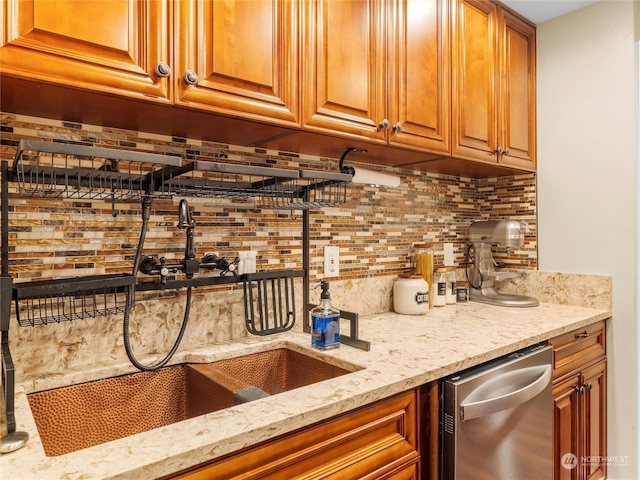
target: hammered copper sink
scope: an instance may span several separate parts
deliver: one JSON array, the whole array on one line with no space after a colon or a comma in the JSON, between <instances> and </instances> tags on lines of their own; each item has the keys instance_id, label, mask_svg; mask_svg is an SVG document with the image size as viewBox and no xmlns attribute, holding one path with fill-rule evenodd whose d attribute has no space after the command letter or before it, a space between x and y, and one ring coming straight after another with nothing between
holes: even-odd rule
<instances>
[{"instance_id":1,"label":"hammered copper sink","mask_svg":"<svg viewBox=\"0 0 640 480\"><path fill-rule=\"evenodd\" d=\"M206 364L184 364L167 367L151 372L142 372L29 394L28 399L47 456L57 456L174 423L236 405L235 393L249 386L254 386L272 395L346 374L350 371L286 348L279 348Z\"/></svg>"}]
</instances>

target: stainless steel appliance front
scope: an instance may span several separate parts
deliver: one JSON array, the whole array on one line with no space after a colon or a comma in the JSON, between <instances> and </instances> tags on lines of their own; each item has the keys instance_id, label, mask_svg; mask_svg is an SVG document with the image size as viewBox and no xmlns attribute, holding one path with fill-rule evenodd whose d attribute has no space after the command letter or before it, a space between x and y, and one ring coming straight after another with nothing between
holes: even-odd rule
<instances>
[{"instance_id":1,"label":"stainless steel appliance front","mask_svg":"<svg viewBox=\"0 0 640 480\"><path fill-rule=\"evenodd\" d=\"M551 479L553 475L553 436L552 363L552 347L540 345L522 350L471 369L443 380L442 425L442 446L441 471L443 480L532 480Z\"/></svg>"}]
</instances>

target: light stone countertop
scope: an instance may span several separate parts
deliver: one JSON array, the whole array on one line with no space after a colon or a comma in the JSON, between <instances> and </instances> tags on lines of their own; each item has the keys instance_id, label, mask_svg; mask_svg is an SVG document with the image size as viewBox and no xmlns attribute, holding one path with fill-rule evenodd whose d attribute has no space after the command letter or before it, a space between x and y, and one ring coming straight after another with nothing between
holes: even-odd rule
<instances>
[{"instance_id":1,"label":"light stone countertop","mask_svg":"<svg viewBox=\"0 0 640 480\"><path fill-rule=\"evenodd\" d=\"M433 310L426 316L404 316L390 312L360 317L360 338L371 342L371 350L367 352L345 346L324 353L309 349L309 335L294 331L265 337L255 337L176 354L175 362L208 362L283 346L324 358L341 366L356 366L361 369L347 375L198 417L132 436L57 457L46 457L24 391L32 391L35 385L17 385L15 412L19 430L27 431L31 438L23 449L0 457L1 478L27 480L43 479L154 478L181 470L409 389L525 347L611 317L611 310L545 303L533 308L506 308L468 302ZM39 381L38 390L119 374L132 370L130 364L109 370L84 371Z\"/></svg>"}]
</instances>

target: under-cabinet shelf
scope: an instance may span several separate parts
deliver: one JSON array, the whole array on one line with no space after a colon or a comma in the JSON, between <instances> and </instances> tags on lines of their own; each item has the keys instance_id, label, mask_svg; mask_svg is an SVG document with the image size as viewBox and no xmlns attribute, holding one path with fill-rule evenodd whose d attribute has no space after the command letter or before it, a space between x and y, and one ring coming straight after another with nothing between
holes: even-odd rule
<instances>
[{"instance_id":1,"label":"under-cabinet shelf","mask_svg":"<svg viewBox=\"0 0 640 480\"><path fill-rule=\"evenodd\" d=\"M186 162L174 156L115 149L109 149L76 144L31 140L21 140L17 149L12 171L12 181L16 182L20 193L27 196L119 200L129 200L143 197L202 196L244 197L258 200L257 208L301 210L340 205L347 201L347 185L353 180L351 175L338 172L287 169L236 163L225 163L199 160Z\"/></svg>"},{"instance_id":2,"label":"under-cabinet shelf","mask_svg":"<svg viewBox=\"0 0 640 480\"><path fill-rule=\"evenodd\" d=\"M182 165L182 158L164 155L115 149L109 149L83 145L35 140L20 140L13 164L13 180L17 183L20 193L28 196L100 199L133 199L152 193L157 196L171 195L171 192L155 189L155 185L164 185L169 176L171 167L178 167Z\"/></svg>"}]
</instances>

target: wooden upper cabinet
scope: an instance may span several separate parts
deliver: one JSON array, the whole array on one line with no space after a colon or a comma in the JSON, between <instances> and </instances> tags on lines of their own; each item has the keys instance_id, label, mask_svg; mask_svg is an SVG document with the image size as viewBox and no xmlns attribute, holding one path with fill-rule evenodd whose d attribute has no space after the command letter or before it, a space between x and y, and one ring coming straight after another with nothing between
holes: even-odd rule
<instances>
[{"instance_id":1,"label":"wooden upper cabinet","mask_svg":"<svg viewBox=\"0 0 640 480\"><path fill-rule=\"evenodd\" d=\"M303 76L302 87L303 129L365 140L441 152L449 152L449 72L448 27L445 0L430 0L352 1L314 0L305 3L303 38Z\"/></svg>"},{"instance_id":2,"label":"wooden upper cabinet","mask_svg":"<svg viewBox=\"0 0 640 480\"><path fill-rule=\"evenodd\" d=\"M389 143L393 145L410 146L438 153L448 153L450 149L450 44L448 2L444 0L399 0L391 4L390 16L392 20L389 24L393 27L388 33L389 61L388 117L391 123Z\"/></svg>"},{"instance_id":3,"label":"wooden upper cabinet","mask_svg":"<svg viewBox=\"0 0 640 480\"><path fill-rule=\"evenodd\" d=\"M479 0L456 0L453 4L453 31L452 48L453 52L452 95L453 140L452 153L457 157L531 170L535 170L535 117L535 28L491 2Z\"/></svg>"},{"instance_id":4,"label":"wooden upper cabinet","mask_svg":"<svg viewBox=\"0 0 640 480\"><path fill-rule=\"evenodd\" d=\"M2 103L17 112L43 113L122 126L187 135L198 135L215 140L257 145L277 145L278 149L332 155L344 144L370 148L373 160L391 165L422 165L421 169L454 174L484 175L494 172L536 171L535 81L535 28L496 2L485 0L130 0L5 0L0 7L0 73L11 98L22 99L23 79L48 84L49 90L63 93L49 95L58 104L47 109L25 99ZM129 107L132 120L122 119L117 105L99 108L87 92L99 92L155 102ZM86 108L70 108L75 92L60 86L83 90L84 101L94 107L89 115ZM160 104L181 106L161 118L148 114ZM206 113L216 114L208 127ZM257 134L257 127L274 130Z\"/></svg>"},{"instance_id":5,"label":"wooden upper cabinet","mask_svg":"<svg viewBox=\"0 0 640 480\"><path fill-rule=\"evenodd\" d=\"M176 77L176 104L287 126L299 126L298 55L299 2L294 0L238 0L220 1L198 0L182 0L176 3L176 57L175 61ZM193 85L184 80L188 71Z\"/></svg>"},{"instance_id":6,"label":"wooden upper cabinet","mask_svg":"<svg viewBox=\"0 0 640 480\"><path fill-rule=\"evenodd\" d=\"M454 5L454 32L452 41L453 57L453 71L452 76L453 154L460 157L488 161L497 161L494 150L498 148L497 96L498 79L497 58L497 6L491 2L471 0L455 0Z\"/></svg>"},{"instance_id":7,"label":"wooden upper cabinet","mask_svg":"<svg viewBox=\"0 0 640 480\"><path fill-rule=\"evenodd\" d=\"M311 0L303 2L303 18L305 23L302 32L302 123L305 129L322 133L346 135L359 140L386 142L386 130L379 125L386 117L387 66L386 49L386 27L384 9L384 2L374 0L354 1Z\"/></svg>"},{"instance_id":8,"label":"wooden upper cabinet","mask_svg":"<svg viewBox=\"0 0 640 480\"><path fill-rule=\"evenodd\" d=\"M5 0L1 6L0 37L0 70L3 75L9 75L84 89L143 98L167 103L170 98L169 80L154 74L158 62L170 62L171 46L170 40L171 14L168 2L163 0L111 0L95 1L73 0Z\"/></svg>"},{"instance_id":9,"label":"wooden upper cabinet","mask_svg":"<svg viewBox=\"0 0 640 480\"><path fill-rule=\"evenodd\" d=\"M535 72L536 60L536 49L535 28L517 17L500 9L500 83L501 87L499 99L500 103L501 121L500 129L501 135L500 146L508 152L501 157L502 163L506 165L533 170L536 166L536 76Z\"/></svg>"}]
</instances>

